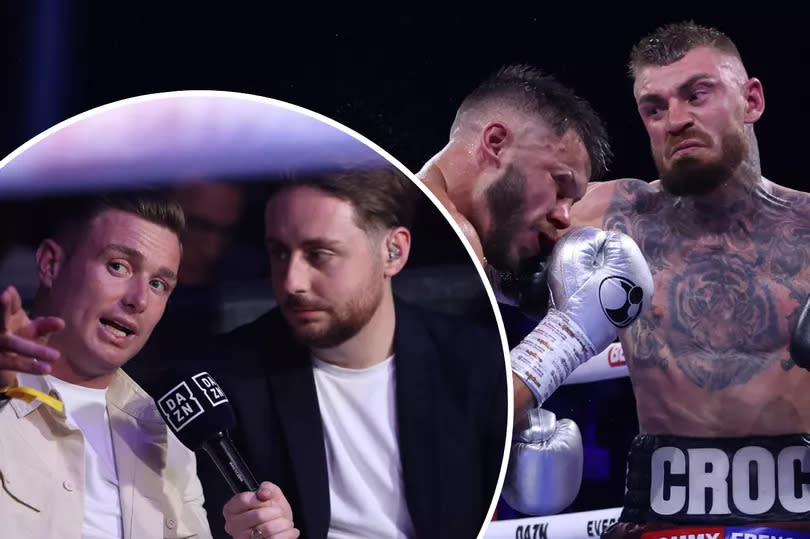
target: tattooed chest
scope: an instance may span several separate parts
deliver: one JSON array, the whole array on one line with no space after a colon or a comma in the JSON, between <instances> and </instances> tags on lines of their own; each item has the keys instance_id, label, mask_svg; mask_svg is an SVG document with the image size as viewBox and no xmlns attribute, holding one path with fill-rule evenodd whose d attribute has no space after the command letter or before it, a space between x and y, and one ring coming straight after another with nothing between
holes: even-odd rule
<instances>
[{"instance_id":1,"label":"tattooed chest","mask_svg":"<svg viewBox=\"0 0 810 539\"><path fill-rule=\"evenodd\" d=\"M763 235L759 237L703 234L685 235L671 229L662 234L657 225L648 230L640 227L634 232L653 271L656 289L653 309L632 329L631 358L634 367L654 367L665 370L676 369L699 387L718 389L745 383L777 360L785 370L793 367L787 355L787 343L801 304L810 289L802 274L808 259L806 247Z\"/></svg>"},{"instance_id":2,"label":"tattooed chest","mask_svg":"<svg viewBox=\"0 0 810 539\"><path fill-rule=\"evenodd\" d=\"M603 220L603 228L623 231L637 241L656 280L653 308L631 327L623 339L632 376L658 379L662 387L674 387L681 383L712 390L740 386L767 369L768 374L753 383L764 383L765 378L776 384L782 383L782 376L795 367L788 354L789 338L810 291L810 197L762 181L750 191L739 196L700 201L673 197L645 182L627 181L618 184Z\"/></svg>"}]
</instances>

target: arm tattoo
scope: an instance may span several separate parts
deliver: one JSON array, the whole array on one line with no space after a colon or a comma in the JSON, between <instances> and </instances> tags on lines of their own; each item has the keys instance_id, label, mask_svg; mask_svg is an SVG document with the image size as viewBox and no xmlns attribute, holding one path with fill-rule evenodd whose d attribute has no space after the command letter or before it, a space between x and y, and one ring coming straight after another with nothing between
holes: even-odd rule
<instances>
[{"instance_id":1,"label":"arm tattoo","mask_svg":"<svg viewBox=\"0 0 810 539\"><path fill-rule=\"evenodd\" d=\"M783 199L776 199L782 212L787 213L788 217L782 219L780 225L772 230L759 230L761 237L757 238L758 255L770 261L770 272L776 282L788 290L789 298L796 303L796 307L787 317L787 325L790 336L795 330L801 310L808 299L810 287L810 197L803 193L788 195ZM796 364L788 357L781 360L781 365L784 370L789 370ZM775 220L775 216L769 216L765 219Z\"/></svg>"}]
</instances>

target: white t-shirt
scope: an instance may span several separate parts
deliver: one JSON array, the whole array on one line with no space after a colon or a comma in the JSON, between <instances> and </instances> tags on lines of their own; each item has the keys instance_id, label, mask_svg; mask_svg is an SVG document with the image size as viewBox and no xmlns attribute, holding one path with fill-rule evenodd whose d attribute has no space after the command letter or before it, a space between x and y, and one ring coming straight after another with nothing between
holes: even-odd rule
<instances>
[{"instance_id":1,"label":"white t-shirt","mask_svg":"<svg viewBox=\"0 0 810 539\"><path fill-rule=\"evenodd\" d=\"M329 364L313 357L313 369L324 433L330 496L331 514L328 537L332 539L365 538L391 538L402 539L414 536L413 526L405 500L397 435L394 365L393 356L385 361L367 369L348 369Z\"/></svg>"},{"instance_id":2,"label":"white t-shirt","mask_svg":"<svg viewBox=\"0 0 810 539\"><path fill-rule=\"evenodd\" d=\"M48 384L59 393L63 401L68 423L82 431L85 441L85 490L84 494L85 506L82 539L119 539L123 537L123 526L117 474L112 443L110 423L106 407L106 389L92 389L68 383L49 375L45 375Z\"/></svg>"}]
</instances>

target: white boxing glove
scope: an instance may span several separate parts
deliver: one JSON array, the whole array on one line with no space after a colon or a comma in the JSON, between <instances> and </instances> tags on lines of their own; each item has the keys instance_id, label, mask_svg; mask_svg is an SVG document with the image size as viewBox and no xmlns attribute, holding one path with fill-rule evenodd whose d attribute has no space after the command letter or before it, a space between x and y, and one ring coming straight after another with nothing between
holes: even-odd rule
<instances>
[{"instance_id":1,"label":"white boxing glove","mask_svg":"<svg viewBox=\"0 0 810 539\"><path fill-rule=\"evenodd\" d=\"M540 323L510 354L513 372L525 382L540 405L557 389L575 368L603 350L617 338L620 332L650 308L653 292L653 279L648 266L638 246L629 236L617 231L605 231L592 227L581 227L571 231L558 242L550 258L548 276L552 307Z\"/></svg>"},{"instance_id":2,"label":"white boxing glove","mask_svg":"<svg viewBox=\"0 0 810 539\"><path fill-rule=\"evenodd\" d=\"M576 423L569 419L557 420L554 413L537 407L525 414L514 437L502 493L503 498L512 508L525 514L540 516L559 513L571 504L577 496L581 483L583 468L583 449L580 431Z\"/></svg>"}]
</instances>

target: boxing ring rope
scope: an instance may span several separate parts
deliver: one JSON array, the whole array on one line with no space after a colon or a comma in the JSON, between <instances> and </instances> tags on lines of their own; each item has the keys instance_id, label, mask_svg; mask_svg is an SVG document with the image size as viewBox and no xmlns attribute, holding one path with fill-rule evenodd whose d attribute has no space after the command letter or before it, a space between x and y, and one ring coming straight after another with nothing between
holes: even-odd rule
<instances>
[{"instance_id":1,"label":"boxing ring rope","mask_svg":"<svg viewBox=\"0 0 810 539\"><path fill-rule=\"evenodd\" d=\"M563 383L563 385L586 383L628 376L628 370L622 348L620 342L615 342L610 345L602 352L593 357L575 369Z\"/></svg>"},{"instance_id":2,"label":"boxing ring rope","mask_svg":"<svg viewBox=\"0 0 810 539\"><path fill-rule=\"evenodd\" d=\"M617 521L621 512L621 507L611 508L546 516L494 521L490 523L484 536L487 539L585 539L599 537L609 526ZM587 383L628 376L628 371L620 342L615 342L573 371L571 375L565 380L564 385Z\"/></svg>"},{"instance_id":3,"label":"boxing ring rope","mask_svg":"<svg viewBox=\"0 0 810 539\"><path fill-rule=\"evenodd\" d=\"M621 507L548 516L496 521L490 523L484 536L487 539L577 539L598 538L609 526L617 521L621 512Z\"/></svg>"}]
</instances>

